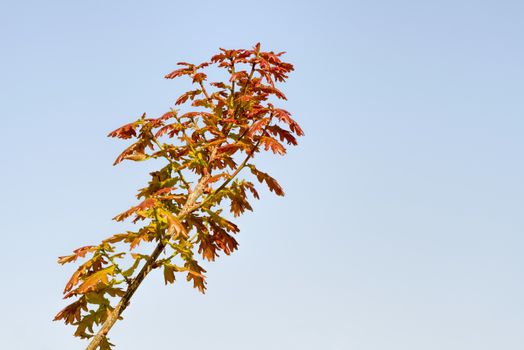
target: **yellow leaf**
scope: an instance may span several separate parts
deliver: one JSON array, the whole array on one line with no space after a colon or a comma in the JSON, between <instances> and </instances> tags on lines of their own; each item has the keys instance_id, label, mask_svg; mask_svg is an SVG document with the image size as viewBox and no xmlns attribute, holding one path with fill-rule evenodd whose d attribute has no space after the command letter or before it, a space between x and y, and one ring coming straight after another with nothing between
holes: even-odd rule
<instances>
[{"instance_id":1,"label":"yellow leaf","mask_svg":"<svg viewBox=\"0 0 524 350\"><path fill-rule=\"evenodd\" d=\"M115 266L111 266L107 268L96 272L84 280L84 281L78 288L78 292L84 294L89 291L94 290L99 283L105 284L105 285L109 284L108 275L112 275L114 272Z\"/></svg>"}]
</instances>

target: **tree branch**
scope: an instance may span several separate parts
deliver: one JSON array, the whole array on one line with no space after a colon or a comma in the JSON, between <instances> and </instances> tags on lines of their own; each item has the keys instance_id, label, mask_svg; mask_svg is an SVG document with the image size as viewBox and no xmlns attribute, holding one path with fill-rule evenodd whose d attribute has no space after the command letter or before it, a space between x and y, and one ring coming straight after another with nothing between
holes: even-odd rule
<instances>
[{"instance_id":1,"label":"tree branch","mask_svg":"<svg viewBox=\"0 0 524 350\"><path fill-rule=\"evenodd\" d=\"M248 161L249 161L260 144L263 135L265 134L268 127L273 117L271 115L270 119L263 130L262 134L260 138L248 154L246 158L242 162L235 170L226 181L225 181L212 193L205 198L202 202L195 206L192 210L193 211L201 207L211 199L215 196L229 184L238 174L246 165Z\"/></svg>"},{"instance_id":2,"label":"tree branch","mask_svg":"<svg viewBox=\"0 0 524 350\"><path fill-rule=\"evenodd\" d=\"M119 318L128 305L130 300L138 288L145 278L153 268L154 264L166 246L166 245L161 238L159 242L140 271L129 286L127 290L118 303L113 311L110 312L106 320L103 324L101 328L93 338L85 350L96 350L99 346L100 342L105 338L107 334ZM183 208L177 216L177 220L181 220L195 209L191 210L190 209L198 198L202 194L209 176L203 176L187 200Z\"/></svg>"}]
</instances>

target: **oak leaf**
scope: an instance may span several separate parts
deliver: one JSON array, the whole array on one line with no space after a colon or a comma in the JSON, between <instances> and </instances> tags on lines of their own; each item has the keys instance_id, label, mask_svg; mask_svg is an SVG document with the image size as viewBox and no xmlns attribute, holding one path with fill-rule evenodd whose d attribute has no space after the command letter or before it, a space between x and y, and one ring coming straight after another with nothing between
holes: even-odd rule
<instances>
[{"instance_id":1,"label":"oak leaf","mask_svg":"<svg viewBox=\"0 0 524 350\"><path fill-rule=\"evenodd\" d=\"M133 207L126 211L114 217L113 220L118 221L122 221L129 217L130 216L139 212L152 208L156 206L157 202L155 198L147 198L138 205Z\"/></svg>"}]
</instances>

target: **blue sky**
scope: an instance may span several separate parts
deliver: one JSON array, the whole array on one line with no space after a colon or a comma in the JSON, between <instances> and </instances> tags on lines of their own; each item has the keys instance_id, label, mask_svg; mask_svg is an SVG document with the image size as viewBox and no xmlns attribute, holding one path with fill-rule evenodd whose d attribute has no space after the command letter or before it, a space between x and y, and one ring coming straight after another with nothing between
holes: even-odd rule
<instances>
[{"instance_id":1,"label":"blue sky","mask_svg":"<svg viewBox=\"0 0 524 350\"><path fill-rule=\"evenodd\" d=\"M184 2L166 1L3 1L0 5L0 71L1 132L2 236L0 307L0 339L10 349L81 349L85 344L72 336L73 329L50 320L64 304L60 293L73 268L56 265L56 257L125 229L109 219L134 203L133 194L147 179L149 167L141 163L110 166L125 143L105 138L108 132L145 112L155 116L169 109L184 86L162 78L180 61L203 61L221 48L244 48L260 41L265 49L288 52L286 57L297 68L283 89L289 97L287 108L301 124L307 136L285 158L262 158L263 167L279 179L287 194L283 199L264 192L254 211L240 219L240 251L209 265L208 294L201 296L182 280L165 288L160 276L150 276L110 336L120 349L173 348L209 349L452 350L522 349L524 345L523 219L524 83L524 1L273 1Z\"/></svg>"}]
</instances>

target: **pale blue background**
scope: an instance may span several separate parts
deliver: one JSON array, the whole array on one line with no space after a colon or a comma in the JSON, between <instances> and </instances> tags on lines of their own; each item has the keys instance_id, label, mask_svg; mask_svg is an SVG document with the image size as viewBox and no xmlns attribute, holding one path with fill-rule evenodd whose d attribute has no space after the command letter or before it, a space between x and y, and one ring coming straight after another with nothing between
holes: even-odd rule
<instances>
[{"instance_id":1,"label":"pale blue background","mask_svg":"<svg viewBox=\"0 0 524 350\"><path fill-rule=\"evenodd\" d=\"M2 0L0 7L1 206L0 339L1 349L82 349L85 344L71 336L73 329L50 320L63 305L60 292L73 268L56 265L56 257L125 228L109 219L134 203L133 195L147 177L147 164L110 165L125 143L106 138L106 133L145 111L155 116L167 110L184 86L162 79L180 60L205 61L218 47L243 48L261 41L265 49L289 51L286 57L297 69L284 88L290 100L286 106L302 124L307 136L284 158L263 160L264 168L279 178L288 195L281 199L264 192L253 213L241 218L240 251L209 266L209 292L202 297L183 281L166 288L158 275L148 279L111 335L118 349L174 349L483 350L524 348L523 216L524 176L524 2L516 0L374 1L42 1Z\"/></svg>"}]
</instances>

